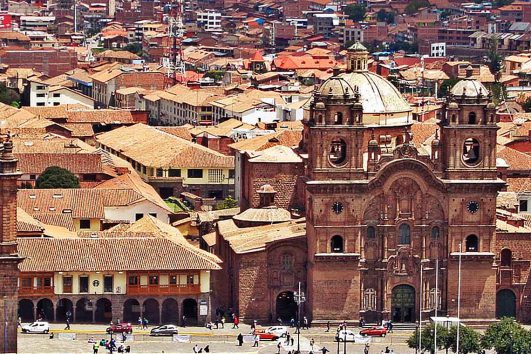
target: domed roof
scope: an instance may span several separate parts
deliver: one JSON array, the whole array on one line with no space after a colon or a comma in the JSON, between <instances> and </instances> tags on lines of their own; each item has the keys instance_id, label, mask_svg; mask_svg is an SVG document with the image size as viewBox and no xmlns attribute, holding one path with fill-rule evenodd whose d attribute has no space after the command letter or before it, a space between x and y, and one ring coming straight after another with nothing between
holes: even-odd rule
<instances>
[{"instance_id":1,"label":"domed roof","mask_svg":"<svg viewBox=\"0 0 531 354\"><path fill-rule=\"evenodd\" d=\"M264 184L259 188L257 192L260 193L276 193L276 192L273 187L269 184Z\"/></svg>"},{"instance_id":2,"label":"domed roof","mask_svg":"<svg viewBox=\"0 0 531 354\"><path fill-rule=\"evenodd\" d=\"M342 78L338 76L333 76L325 81L320 87L318 92L322 95L326 95L331 96L342 97L345 95L353 95L354 91L353 87L346 81Z\"/></svg>"},{"instance_id":3,"label":"domed roof","mask_svg":"<svg viewBox=\"0 0 531 354\"><path fill-rule=\"evenodd\" d=\"M348 83L352 87L357 86L360 96L360 101L362 102L364 114L397 113L411 112L410 106L395 86L384 78L374 73L367 71L348 72L338 76Z\"/></svg>"},{"instance_id":4,"label":"domed roof","mask_svg":"<svg viewBox=\"0 0 531 354\"><path fill-rule=\"evenodd\" d=\"M258 208L250 208L239 214L233 217L235 220L240 221L256 223L276 223L285 222L291 220L291 215L289 211L285 209L274 206L268 206L270 207Z\"/></svg>"},{"instance_id":5,"label":"domed roof","mask_svg":"<svg viewBox=\"0 0 531 354\"><path fill-rule=\"evenodd\" d=\"M455 96L476 97L480 95L486 97L489 93L488 89L480 82L470 77L469 77L457 82L451 90L451 94Z\"/></svg>"}]
</instances>

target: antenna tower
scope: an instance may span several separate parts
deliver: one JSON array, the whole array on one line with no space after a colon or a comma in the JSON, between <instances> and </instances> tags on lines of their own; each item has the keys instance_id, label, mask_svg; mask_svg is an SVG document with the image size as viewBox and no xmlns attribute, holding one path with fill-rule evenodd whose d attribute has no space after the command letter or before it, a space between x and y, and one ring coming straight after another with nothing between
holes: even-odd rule
<instances>
[{"instance_id":1,"label":"antenna tower","mask_svg":"<svg viewBox=\"0 0 531 354\"><path fill-rule=\"evenodd\" d=\"M184 76L185 68L184 62L182 61L183 57L182 52L182 40L184 36L185 29L182 18L183 12L183 0L173 0L170 5L171 6L168 18L168 33L171 40L171 46L164 64L167 72L167 87L175 85L177 82L176 74L180 74Z\"/></svg>"}]
</instances>

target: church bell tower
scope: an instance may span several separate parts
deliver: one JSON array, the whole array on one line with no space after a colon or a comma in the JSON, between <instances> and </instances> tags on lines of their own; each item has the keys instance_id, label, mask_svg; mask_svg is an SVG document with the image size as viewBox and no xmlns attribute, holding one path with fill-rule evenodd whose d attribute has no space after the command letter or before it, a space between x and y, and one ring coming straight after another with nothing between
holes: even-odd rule
<instances>
[{"instance_id":1,"label":"church bell tower","mask_svg":"<svg viewBox=\"0 0 531 354\"><path fill-rule=\"evenodd\" d=\"M18 306L17 284L19 275L18 264L23 260L18 256L16 239L17 231L17 180L21 174L17 169L17 160L13 154L13 144L9 137L0 146L0 189L2 192L0 195L0 270L2 273L2 279L0 283L0 301L3 309L0 313L0 332L4 334L0 336L0 352L7 353L17 353L17 328L18 316L17 312Z\"/></svg>"}]
</instances>

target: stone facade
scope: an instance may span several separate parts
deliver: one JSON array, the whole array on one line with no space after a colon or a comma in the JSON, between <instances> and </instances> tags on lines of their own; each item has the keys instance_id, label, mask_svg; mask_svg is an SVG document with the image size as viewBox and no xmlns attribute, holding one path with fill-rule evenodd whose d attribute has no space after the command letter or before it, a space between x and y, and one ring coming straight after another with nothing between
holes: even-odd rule
<instances>
[{"instance_id":1,"label":"stone facade","mask_svg":"<svg viewBox=\"0 0 531 354\"><path fill-rule=\"evenodd\" d=\"M498 272L496 266L496 196L506 183L496 177L496 126L495 109L486 88L469 76L454 87L439 117L439 128L428 150L414 145L408 122L380 125L365 122L359 89L347 81L348 77L335 74L314 95L304 122L303 140L298 151L304 163L280 170L271 163L259 169L243 169L247 186L242 187L246 207L252 206L257 186L267 183L286 189L281 198L294 196L298 179L304 182L304 192L297 195L303 197L307 237L277 240L249 254L237 254L231 251L231 246L218 237L220 255L228 269L225 280L234 283L234 291L225 294L225 299L239 311L242 318L263 318L270 312L269 318L296 316L296 307L283 306L283 294L297 292L296 281L283 288L274 288L275 262L270 262L275 246L287 252L306 248L304 272L296 273L306 294L305 314L315 323L364 319L370 323L389 318L395 322L417 322L421 312L424 319L433 314L436 307L439 315L457 316L458 278L461 272L461 302L459 314L464 321L493 320L496 314ZM366 52L351 55L354 60L366 60ZM290 183L280 182L278 176L283 174ZM279 198L276 203L288 203Z\"/></svg>"},{"instance_id":2,"label":"stone facade","mask_svg":"<svg viewBox=\"0 0 531 354\"><path fill-rule=\"evenodd\" d=\"M9 353L13 353L17 352L17 325L18 321L17 308L17 281L19 272L18 268L18 264L21 260L17 253L17 245L16 240L17 228L17 180L21 174L17 169L17 162L12 153L13 145L9 138L3 144L0 153L0 189L2 192L0 196L0 270L3 275L0 281L0 299L3 311L0 311L0 331L8 335L1 336L0 343L0 352Z\"/></svg>"}]
</instances>

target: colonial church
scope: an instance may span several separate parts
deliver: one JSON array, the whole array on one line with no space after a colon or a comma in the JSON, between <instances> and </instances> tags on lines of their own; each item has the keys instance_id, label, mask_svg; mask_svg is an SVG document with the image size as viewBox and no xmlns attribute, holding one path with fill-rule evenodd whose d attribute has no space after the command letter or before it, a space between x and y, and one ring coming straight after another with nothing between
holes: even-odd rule
<instances>
[{"instance_id":1,"label":"colonial church","mask_svg":"<svg viewBox=\"0 0 531 354\"><path fill-rule=\"evenodd\" d=\"M496 152L497 124L495 110L489 91L467 71L467 77L452 88L438 118L438 128L428 145L416 146L411 132L412 116L410 107L391 82L367 70L368 52L358 43L349 48L346 73L336 72L316 90L307 106L301 143L293 148L278 146L260 151L238 152L242 212L233 219L221 221L217 224L215 252L224 262L223 270L215 276L215 301L218 306L231 307L244 319L266 321L280 317L287 319L297 316L294 295L300 281L306 296L303 311L314 323L330 321L355 320L362 317L368 322L390 319L396 322L414 322L433 314L436 308L440 315L457 316L458 290L458 262L461 257L461 290L460 315L464 320L492 319L496 318L497 276L496 221L496 197L506 183L497 177Z\"/></svg>"}]
</instances>

